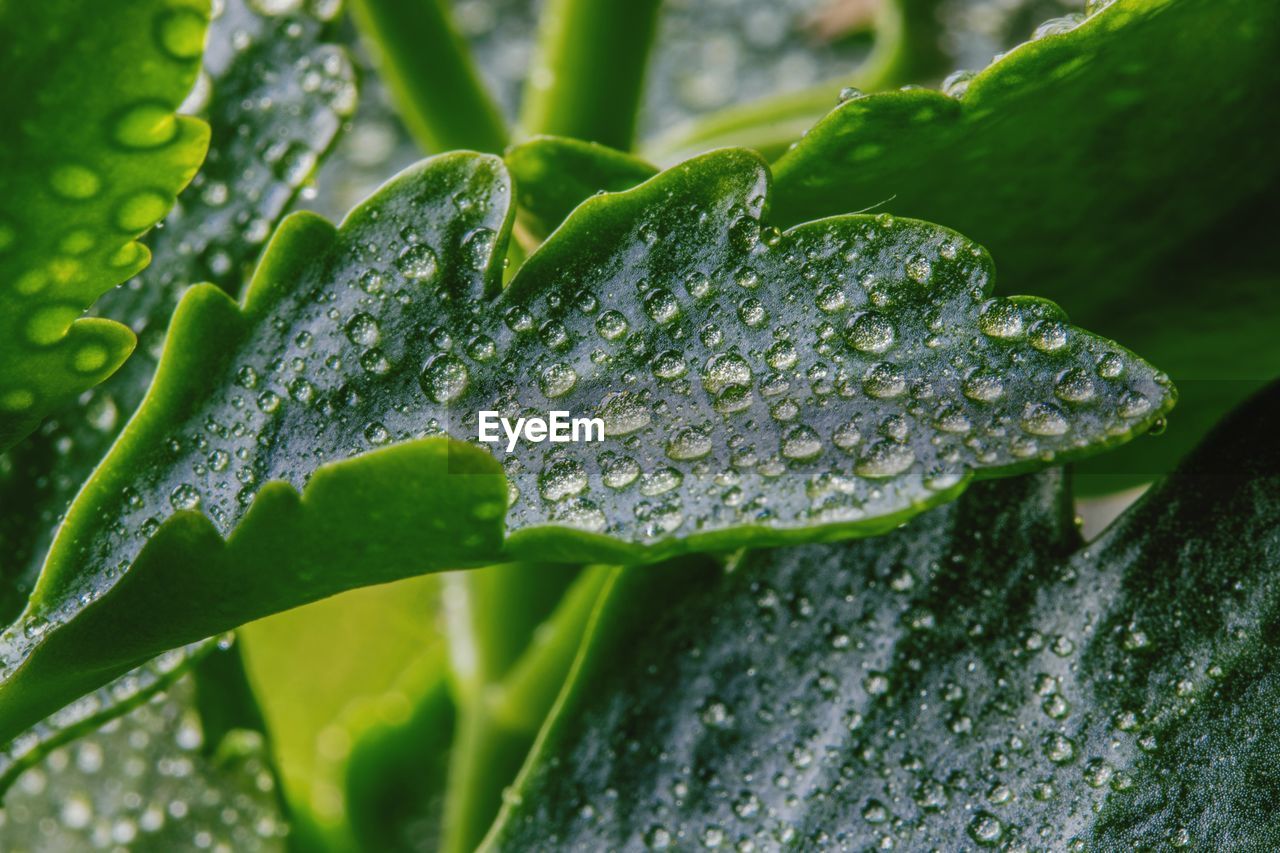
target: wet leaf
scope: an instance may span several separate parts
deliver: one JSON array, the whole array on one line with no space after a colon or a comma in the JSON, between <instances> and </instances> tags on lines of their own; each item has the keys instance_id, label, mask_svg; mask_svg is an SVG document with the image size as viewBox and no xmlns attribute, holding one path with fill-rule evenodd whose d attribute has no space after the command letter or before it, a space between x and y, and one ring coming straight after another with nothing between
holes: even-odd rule
<instances>
[{"instance_id":1,"label":"wet leaf","mask_svg":"<svg viewBox=\"0 0 1280 853\"><path fill-rule=\"evenodd\" d=\"M316 216L296 215L278 231L241 308L214 287L195 288L182 300L149 398L72 506L25 613L3 637L7 676L0 688L0 730L8 734L157 652L344 589L429 571L513 560L641 561L684 552L875 534L959 493L973 478L1012 474L1094 452L1148 429L1174 401L1167 379L1124 349L1070 325L1056 305L1029 298L990 300L991 262L981 249L953 232L921 222L861 216L826 219L782 233L762 223L770 175L756 155L730 148L684 164L627 193L601 196L581 206L499 295L499 280L511 218L509 177L498 158L466 153L433 158L399 176L335 228ZM604 442L477 444L478 410L514 416L559 409L603 421Z\"/></svg>"},{"instance_id":2,"label":"wet leaf","mask_svg":"<svg viewBox=\"0 0 1280 853\"><path fill-rule=\"evenodd\" d=\"M35 428L44 416L64 406L117 369L134 347L133 333L118 323L79 317L100 295L146 266L149 253L134 240L163 217L200 164L208 144L208 128L199 120L175 114L199 71L209 7L208 0L151 0L107 4L91 11L73 0L5 4L0 12L0 78L4 78L4 131L0 136L0 282L0 323L0 449L7 448Z\"/></svg>"},{"instance_id":3,"label":"wet leaf","mask_svg":"<svg viewBox=\"0 0 1280 853\"><path fill-rule=\"evenodd\" d=\"M723 845L931 849L1026 846L1049 849L1271 849L1280 839L1271 808L1276 784L1277 652L1280 455L1268 432L1280 412L1280 388L1274 387L1232 416L1169 480L1157 486L1096 540L1084 545L1072 524L1069 490L1061 470L974 487L961 499L876 540L749 553L729 572L674 587L653 570L619 570L569 684L490 841L490 849L526 849L534 839L554 839L557 849L687 848L717 840Z\"/></svg>"},{"instance_id":4,"label":"wet leaf","mask_svg":"<svg viewBox=\"0 0 1280 853\"><path fill-rule=\"evenodd\" d=\"M103 295L92 311L129 325L139 335L140 347L118 372L92 391L77 409L60 412L0 458L0 612L0 621L9 622L22 610L66 506L103 456L147 390L159 356L165 329L182 292L193 282L211 281L233 294L240 290L264 241L338 134L343 117L351 111L355 92L351 68L344 52L324 40L328 22L318 15L298 10L272 15L242 0L226 0L212 19L197 94L187 105L209 123L213 150L163 226L145 237L153 262L125 285ZM15 771L81 730L86 719L102 723L171 682L187 668L182 660L165 658L104 687L17 742L0 757L0 790Z\"/></svg>"},{"instance_id":5,"label":"wet leaf","mask_svg":"<svg viewBox=\"0 0 1280 853\"><path fill-rule=\"evenodd\" d=\"M1081 324L1126 343L1164 367L1196 356L1198 367L1171 373L1175 381L1191 380L1180 411L1196 425L1162 444L1158 464L1122 452L1099 462L1105 468L1146 479L1164 473L1219 418L1258 386L1238 380L1269 378L1280 372L1273 336L1276 289L1217 289L1205 279L1225 274L1248 246L1203 250L1231 236L1205 230L1252 197L1272 192L1280 170L1271 142L1280 126L1273 104L1280 95L1280 5L1261 0L1114 0L1079 24L1062 18L1040 29L1051 34L1012 50L976 76L954 76L946 94L921 89L857 97L837 107L777 162L776 214L783 224L866 208L947 224L985 246L997 260L1003 281L1062 303ZM1171 261L1191 246L1200 257L1213 256L1213 268L1195 276ZM1232 342L1224 352L1218 329L1227 329Z\"/></svg>"}]
</instances>

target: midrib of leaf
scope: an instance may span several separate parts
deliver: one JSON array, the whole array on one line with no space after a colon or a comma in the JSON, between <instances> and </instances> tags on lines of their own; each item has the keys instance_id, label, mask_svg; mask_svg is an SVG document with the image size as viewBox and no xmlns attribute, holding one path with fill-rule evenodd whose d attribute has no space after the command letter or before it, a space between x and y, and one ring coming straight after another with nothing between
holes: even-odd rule
<instances>
[{"instance_id":1,"label":"midrib of leaf","mask_svg":"<svg viewBox=\"0 0 1280 853\"><path fill-rule=\"evenodd\" d=\"M135 339L127 328L105 320L78 318L99 296L146 265L148 251L134 240L166 214L179 190L193 177L206 151L209 129L199 120L174 114L199 71L209 0L149 0L109 4L91 14L73 0L52 0L37 3L6 3L0 10L5 49L0 66L6 129L0 139L4 170L0 178L0 385L0 449L7 448L35 428L42 418L113 373L130 353Z\"/></svg>"},{"instance_id":2,"label":"midrib of leaf","mask_svg":"<svg viewBox=\"0 0 1280 853\"><path fill-rule=\"evenodd\" d=\"M855 216L823 220L782 234L761 226L769 173L754 155L728 149L678 167L631 192L590 200L530 259L507 291L496 297L511 191L499 160L471 154L442 156L406 172L334 229L317 217L297 215L276 234L241 310L214 288L194 289L180 306L164 361L146 404L72 508L26 616L6 637L14 670L0 691L9 725L70 699L107 674L159 650L343 589L427 571L515 559L655 559L664 553L875 533L959 492L972 477L1011 473L1094 451L1148 428L1174 399L1162 376L1126 351L1069 326L1055 306L1034 299L984 301L991 270L984 252L951 232L921 223ZM581 381L518 404L603 413L613 432L648 394L640 436L604 458L588 445L579 457L526 446L508 482L488 450L429 436L447 427L469 438L462 413L492 407L509 411L523 382L503 386L521 372L559 383L569 362ZM713 459L734 477L721 496L695 489ZM596 484L618 463L633 474L621 490ZM516 497L504 546L502 509L508 485ZM410 440L372 453L362 449L394 438ZM743 442L731 455L731 430L742 430ZM173 559L188 567L180 576L164 570ZM632 334L615 335L617 316L622 315Z\"/></svg>"},{"instance_id":3,"label":"midrib of leaf","mask_svg":"<svg viewBox=\"0 0 1280 853\"><path fill-rule=\"evenodd\" d=\"M708 831L726 843L876 846L887 836L913 850L1026 843L1058 848L1123 849L1184 845L1269 850L1280 838L1266 806L1274 789L1276 658L1272 627L1280 609L1275 589L1280 457L1264 436L1280 405L1280 387L1273 387L1235 414L1166 482L1156 487L1097 540L1083 546L1070 521L1070 495L1061 471L976 487L958 501L875 540L753 553L724 577L702 580L680 596L654 571L624 570L603 601L569 682L484 849L523 849L533 838L553 838L566 849L701 843Z\"/></svg>"}]
</instances>

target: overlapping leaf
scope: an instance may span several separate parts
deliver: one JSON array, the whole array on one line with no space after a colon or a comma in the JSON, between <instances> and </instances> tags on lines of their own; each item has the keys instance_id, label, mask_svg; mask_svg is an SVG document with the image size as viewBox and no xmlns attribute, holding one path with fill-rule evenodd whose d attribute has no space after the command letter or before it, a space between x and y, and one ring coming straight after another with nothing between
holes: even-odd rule
<instances>
[{"instance_id":1,"label":"overlapping leaf","mask_svg":"<svg viewBox=\"0 0 1280 853\"><path fill-rule=\"evenodd\" d=\"M241 310L215 288L196 288L182 302L150 397L71 509L26 612L5 637L7 679L0 686L0 727L10 733L150 654L340 590L436 569L516 559L648 559L684 551L876 533L958 493L972 478L1018 472L1115 444L1149 427L1173 401L1167 379L1120 347L1068 325L1056 305L1033 299L989 300L990 263L983 251L954 233L925 223L866 217L831 218L781 233L762 224L769 171L750 153L728 149L682 165L634 190L585 203L498 295L512 194L501 160L471 153L437 157L401 175L335 229L317 217L299 214L277 233ZM606 441L573 445L475 445L478 409L513 416L560 407L604 420Z\"/></svg>"},{"instance_id":2,"label":"overlapping leaf","mask_svg":"<svg viewBox=\"0 0 1280 853\"><path fill-rule=\"evenodd\" d=\"M212 145L208 159L165 223L145 240L153 258L149 267L122 287L109 291L95 304L94 313L129 325L139 337L140 348L110 380L92 391L81 407L54 417L35 434L0 457L0 504L7 508L0 521L0 620L9 621L19 612L33 584L62 513L145 395L163 344L164 333L181 293L193 283L213 282L232 295L239 293L265 240L319 160L337 137L342 120L353 108L354 84L351 67L343 52L323 40L324 21L305 13L264 16L241 0L228 0L212 22L197 106L211 128Z\"/></svg>"},{"instance_id":3,"label":"overlapping leaf","mask_svg":"<svg viewBox=\"0 0 1280 853\"><path fill-rule=\"evenodd\" d=\"M980 847L1067 849L1271 849L1280 841L1273 811L1276 780L1277 583L1280 566L1280 456L1268 434L1280 410L1280 389L1275 387L1230 418L1181 468L1092 543L1082 544L1071 522L1071 502L1061 471L976 487L960 500L873 541L751 553L723 576L622 570L600 611L574 677L490 840L490 849L525 849L536 840L566 850L715 846L949 849Z\"/></svg>"},{"instance_id":4,"label":"overlapping leaf","mask_svg":"<svg viewBox=\"0 0 1280 853\"><path fill-rule=\"evenodd\" d=\"M8 447L33 429L44 417L118 369L135 344L132 333L117 323L79 317L101 294L147 265L148 253L135 239L165 215L179 190L191 179L205 154L209 130L200 120L174 115L199 71L209 7L208 0L143 0L91 9L71 0L5 4L0 11L0 78L4 79L5 130L0 136L0 333L0 450Z\"/></svg>"},{"instance_id":5,"label":"overlapping leaf","mask_svg":"<svg viewBox=\"0 0 1280 853\"><path fill-rule=\"evenodd\" d=\"M1201 276L1154 263L1189 245L1216 258L1212 278L1230 268L1241 247L1207 253L1203 244L1224 234L1194 238L1240 202L1273 190L1280 167L1270 144L1280 126L1273 104L1280 93L1280 5L1260 0L1114 0L1074 29L1018 47L970 80L958 80L947 95L919 89L848 100L810 130L777 164L777 217L786 224L867 207L943 223L981 243L996 257L1003 279L1068 306L1078 321L1127 343L1162 365L1188 354L1221 362L1217 324L1230 328L1235 344L1251 354L1206 374L1195 370L1173 376L1207 380L1187 384L1183 412L1204 408L1196 429L1185 429L1165 443L1164 465L1192 447L1209 425L1249 393L1241 379L1271 378L1280 371L1272 341L1276 290L1215 292L1212 328L1205 329L1205 312L1189 308L1214 291ZM1111 470L1150 475L1163 472L1118 453L1100 461Z\"/></svg>"},{"instance_id":6,"label":"overlapping leaf","mask_svg":"<svg viewBox=\"0 0 1280 853\"><path fill-rule=\"evenodd\" d=\"M230 293L238 292L262 243L336 136L355 98L350 64L340 50L324 42L325 19L298 10L271 16L238 0L228 0L211 21L203 75L192 105L212 127L213 151L175 209L146 241L154 259L149 267L123 287L107 292L94 307L95 313L127 323L138 335L142 346L118 372L88 394L81 410L60 413L0 458L0 581L0 620L11 621L23 608L65 507L99 461L145 393L158 359L165 328L182 291L194 281L213 281ZM168 656L95 693L28 734L0 757L0 790L15 772L88 724L99 724L173 680L185 664Z\"/></svg>"}]
</instances>

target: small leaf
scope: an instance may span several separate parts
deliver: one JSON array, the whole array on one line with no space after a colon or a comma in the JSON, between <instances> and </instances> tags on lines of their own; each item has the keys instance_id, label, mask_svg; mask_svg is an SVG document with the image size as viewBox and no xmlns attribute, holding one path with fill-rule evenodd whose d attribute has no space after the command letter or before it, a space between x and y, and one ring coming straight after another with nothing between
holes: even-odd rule
<instances>
[{"instance_id":1,"label":"small leaf","mask_svg":"<svg viewBox=\"0 0 1280 853\"><path fill-rule=\"evenodd\" d=\"M1237 250L1205 252L1203 246L1224 236L1203 233L1242 201L1274 191L1280 165L1273 152L1280 87L1280 5L1266 0L1114 0L1068 32L1054 34L1014 49L974 77L957 77L948 94L920 89L849 99L818 123L777 164L776 214L783 224L867 208L947 224L990 249L1005 280L1067 305L1079 323L1126 343L1165 368L1193 353L1200 363L1172 378L1211 381L1189 386L1180 414L1210 425L1257 387L1225 380L1275 376L1280 364L1273 342L1277 287L1228 291L1161 261L1190 245L1214 259L1214 279L1236 261ZM1186 441L1166 442L1158 474L1201 436L1189 430ZM1215 330L1228 328L1232 343L1224 350ZM1213 324L1199 307L1211 293ZM1227 371L1205 367L1207 360L1230 362ZM1119 455L1108 465L1124 466Z\"/></svg>"},{"instance_id":2,"label":"small leaf","mask_svg":"<svg viewBox=\"0 0 1280 853\"><path fill-rule=\"evenodd\" d=\"M192 178L206 151L209 130L202 121L174 114L199 72L209 0L143 0L103 4L91 10L75 0L5 3L0 9L1 72L5 129L0 135L0 282L0 451L15 443L47 416L114 372L131 352L135 338L125 326L99 319L77 319L99 296L146 265L149 253L133 240L166 215L178 191Z\"/></svg>"},{"instance_id":3,"label":"small leaf","mask_svg":"<svg viewBox=\"0 0 1280 853\"><path fill-rule=\"evenodd\" d=\"M600 191L619 191L629 189L654 175L658 170L642 160L599 144L561 137L543 136L511 147L503 157L516 183L521 225L526 225L537 237L542 238L554 231L583 200Z\"/></svg>"},{"instance_id":4,"label":"small leaf","mask_svg":"<svg viewBox=\"0 0 1280 853\"><path fill-rule=\"evenodd\" d=\"M1167 379L1122 348L1068 325L1058 307L1036 299L989 300L991 265L984 251L952 232L926 223L863 216L826 219L782 234L761 224L770 175L756 155L730 148L681 165L631 192L591 199L525 264L506 292L497 293L510 221L510 184L500 159L467 153L437 157L407 171L350 214L339 231L314 215L296 215L276 233L241 310L215 288L193 288L180 307L150 397L71 507L27 610L3 638L9 675L0 686L0 733L34 719L153 653L343 589L433 570L523 560L635 562L684 552L878 533L960 492L973 478L1004 475L1086 455L1145 431L1174 401ZM474 444L482 409L510 416L559 409L604 421L604 443Z\"/></svg>"},{"instance_id":5,"label":"small leaf","mask_svg":"<svg viewBox=\"0 0 1280 853\"><path fill-rule=\"evenodd\" d=\"M676 588L653 570L622 570L604 599L571 681L489 840L489 849L525 850L537 839L553 838L562 849L621 849L706 842L869 849L888 837L907 850L1029 845L1049 849L1274 849L1280 838L1273 812L1280 675L1276 634L1280 457L1270 433L1280 412L1280 386L1274 386L1227 421L1170 479L1155 488L1092 544L1082 544L1072 524L1069 489L1061 471L977 486L961 499L876 540L750 553L730 572Z\"/></svg>"}]
</instances>

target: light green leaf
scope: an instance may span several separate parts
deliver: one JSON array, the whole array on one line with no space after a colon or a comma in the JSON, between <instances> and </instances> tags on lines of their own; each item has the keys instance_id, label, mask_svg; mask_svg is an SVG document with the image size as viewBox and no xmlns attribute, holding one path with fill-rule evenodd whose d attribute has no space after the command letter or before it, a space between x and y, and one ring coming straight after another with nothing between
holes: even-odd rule
<instances>
[{"instance_id":1,"label":"light green leaf","mask_svg":"<svg viewBox=\"0 0 1280 853\"><path fill-rule=\"evenodd\" d=\"M117 369L134 346L133 333L115 322L78 318L99 296L146 265L149 253L134 240L163 217L204 158L209 129L197 119L174 115L200 70L209 0L141 0L89 9L74 0L5 3L0 10L0 73L5 130L0 135L0 370L0 449L7 448L32 430L44 416L64 406Z\"/></svg>"},{"instance_id":2,"label":"light green leaf","mask_svg":"<svg viewBox=\"0 0 1280 853\"><path fill-rule=\"evenodd\" d=\"M1234 262L1238 252L1220 245L1210 252L1204 230L1248 198L1271 190L1280 172L1272 141L1280 127L1274 105L1280 93L1280 6L1268 0L1114 0L1074 29L1018 47L970 80L959 80L946 94L918 89L850 99L832 112L777 162L776 214L783 224L867 208L944 223L986 246L997 260L1003 280L1062 303L1084 324L1134 347L1161 365L1194 356L1219 361L1225 356L1216 326L1231 329L1229 350L1259 355L1208 376L1182 371L1172 377L1211 380L1188 386L1182 409L1206 427L1248 393L1231 381L1280 374L1280 352L1272 346L1276 292L1217 291L1201 277L1160 265L1172 252L1189 247L1216 260L1215 274ZM1181 440L1166 442L1160 473L1202 435L1190 429ZM1114 470L1151 474L1150 466L1120 454L1104 463ZM1212 294L1213 324L1205 324L1204 294Z\"/></svg>"},{"instance_id":3,"label":"light green leaf","mask_svg":"<svg viewBox=\"0 0 1280 853\"><path fill-rule=\"evenodd\" d=\"M553 838L557 849L689 848L718 841L720 846L937 849L979 848L1272 850L1280 841L1272 807L1277 783L1277 651L1280 455L1269 433L1280 411L1280 387L1274 387L1231 417L1184 465L1091 544L1079 541L1063 471L977 486L961 499L876 540L749 553L728 574L697 577L621 569L597 614L571 681L489 840L488 849L521 850Z\"/></svg>"},{"instance_id":4,"label":"light green leaf","mask_svg":"<svg viewBox=\"0 0 1280 853\"><path fill-rule=\"evenodd\" d=\"M155 384L138 414L72 506L25 613L3 637L7 675L0 687L0 733L9 734L158 651L336 592L433 570L519 560L635 562L684 552L875 534L957 494L974 478L1007 475L1094 452L1148 429L1174 401L1167 379L1125 349L1068 325L1058 307L1036 299L991 300L991 263L982 250L953 232L921 222L856 216L822 220L783 233L762 224L769 170L751 153L727 149L676 167L629 193L601 196L581 206L498 294L513 191L499 159L468 153L433 158L399 176L335 228L315 216L295 215L277 233L241 309L214 287L194 288L179 307ZM478 410L522 414L559 409L604 420L604 444L475 444Z\"/></svg>"}]
</instances>

